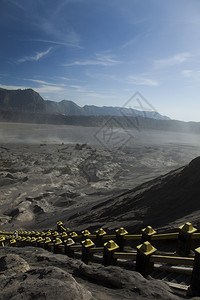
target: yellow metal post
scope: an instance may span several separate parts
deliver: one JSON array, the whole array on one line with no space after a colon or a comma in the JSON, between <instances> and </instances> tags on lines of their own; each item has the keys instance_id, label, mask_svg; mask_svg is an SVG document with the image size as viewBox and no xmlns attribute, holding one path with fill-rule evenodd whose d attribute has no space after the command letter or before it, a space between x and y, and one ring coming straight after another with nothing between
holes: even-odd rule
<instances>
[{"instance_id":1,"label":"yellow metal post","mask_svg":"<svg viewBox=\"0 0 200 300\"><path fill-rule=\"evenodd\" d=\"M151 241L151 237L155 234L156 234L156 231L150 226L145 227L147 228L142 229L142 242L149 241Z\"/></svg>"},{"instance_id":2,"label":"yellow metal post","mask_svg":"<svg viewBox=\"0 0 200 300\"><path fill-rule=\"evenodd\" d=\"M16 246L16 240L15 239L11 239L9 242L9 245L12 246Z\"/></svg>"},{"instance_id":3,"label":"yellow metal post","mask_svg":"<svg viewBox=\"0 0 200 300\"><path fill-rule=\"evenodd\" d=\"M116 242L119 246L120 247L120 251L123 251L126 241L123 237L127 234L129 233L122 227L116 230Z\"/></svg>"},{"instance_id":4,"label":"yellow metal post","mask_svg":"<svg viewBox=\"0 0 200 300\"><path fill-rule=\"evenodd\" d=\"M82 261L87 264L89 264L87 263L93 260L93 253L90 252L90 249L94 247L95 245L92 240L88 239L85 239L87 240L81 242L82 246Z\"/></svg>"},{"instance_id":5,"label":"yellow metal post","mask_svg":"<svg viewBox=\"0 0 200 300\"><path fill-rule=\"evenodd\" d=\"M137 271L143 275L145 277L146 277L152 273L153 271L154 262L151 262L150 259L151 256L157 249L150 244L151 243L147 241L142 244L138 246L137 247L136 267L136 271Z\"/></svg>"},{"instance_id":6,"label":"yellow metal post","mask_svg":"<svg viewBox=\"0 0 200 300\"><path fill-rule=\"evenodd\" d=\"M62 240L60 238L56 238L53 242L54 242L54 253L58 254L59 252L59 245L63 244L62 243Z\"/></svg>"},{"instance_id":7,"label":"yellow metal post","mask_svg":"<svg viewBox=\"0 0 200 300\"><path fill-rule=\"evenodd\" d=\"M67 238L69 239L65 240L64 245L65 243L65 254L69 257L74 258L74 250L70 247L76 244L75 243L73 239L71 238Z\"/></svg>"},{"instance_id":8,"label":"yellow metal post","mask_svg":"<svg viewBox=\"0 0 200 300\"><path fill-rule=\"evenodd\" d=\"M58 233L62 232L61 227L62 225L63 227L63 225L62 221L58 221L57 224L57 232L60 232Z\"/></svg>"},{"instance_id":9,"label":"yellow metal post","mask_svg":"<svg viewBox=\"0 0 200 300\"><path fill-rule=\"evenodd\" d=\"M50 245L50 244L52 241L50 237L46 237L44 243L44 249L50 251L51 250Z\"/></svg>"},{"instance_id":10,"label":"yellow metal post","mask_svg":"<svg viewBox=\"0 0 200 300\"><path fill-rule=\"evenodd\" d=\"M103 236L106 235L106 230L105 232L103 228L100 228L100 229L96 231L96 246L99 247L103 245Z\"/></svg>"},{"instance_id":11,"label":"yellow metal post","mask_svg":"<svg viewBox=\"0 0 200 300\"><path fill-rule=\"evenodd\" d=\"M6 237L2 236L0 238L0 246L4 247L5 245L5 238Z\"/></svg>"},{"instance_id":12,"label":"yellow metal post","mask_svg":"<svg viewBox=\"0 0 200 300\"><path fill-rule=\"evenodd\" d=\"M199 247L195 249L195 258L193 267L193 271L192 273L190 286L188 290L188 295L191 296L200 296L200 247Z\"/></svg>"},{"instance_id":13,"label":"yellow metal post","mask_svg":"<svg viewBox=\"0 0 200 300\"><path fill-rule=\"evenodd\" d=\"M183 225L179 227L179 234L178 238L177 249L176 251L179 255L184 256L188 256L192 247L192 236L197 230L198 229L194 228L190 222L188 222Z\"/></svg>"},{"instance_id":14,"label":"yellow metal post","mask_svg":"<svg viewBox=\"0 0 200 300\"><path fill-rule=\"evenodd\" d=\"M37 238L33 236L31 239L30 244L32 246L36 247L37 245Z\"/></svg>"},{"instance_id":15,"label":"yellow metal post","mask_svg":"<svg viewBox=\"0 0 200 300\"><path fill-rule=\"evenodd\" d=\"M37 247L43 247L44 240L41 236L37 238Z\"/></svg>"},{"instance_id":16,"label":"yellow metal post","mask_svg":"<svg viewBox=\"0 0 200 300\"><path fill-rule=\"evenodd\" d=\"M31 238L29 235L26 239L25 244L26 246L30 246Z\"/></svg>"},{"instance_id":17,"label":"yellow metal post","mask_svg":"<svg viewBox=\"0 0 200 300\"><path fill-rule=\"evenodd\" d=\"M115 265L117 261L117 259L113 257L114 252L119 251L119 246L112 240L111 240L104 244L104 245L103 262L104 266L113 265Z\"/></svg>"},{"instance_id":18,"label":"yellow metal post","mask_svg":"<svg viewBox=\"0 0 200 300\"><path fill-rule=\"evenodd\" d=\"M80 238L80 236L75 232L71 232L69 235L71 238L76 240Z\"/></svg>"},{"instance_id":19,"label":"yellow metal post","mask_svg":"<svg viewBox=\"0 0 200 300\"><path fill-rule=\"evenodd\" d=\"M65 232L64 231L61 235L61 239L64 243L65 240L67 240L68 236L69 235Z\"/></svg>"},{"instance_id":20,"label":"yellow metal post","mask_svg":"<svg viewBox=\"0 0 200 300\"><path fill-rule=\"evenodd\" d=\"M88 239L91 234L88 230L83 230L82 232L81 230L82 238L83 240L87 239L87 237Z\"/></svg>"}]
</instances>

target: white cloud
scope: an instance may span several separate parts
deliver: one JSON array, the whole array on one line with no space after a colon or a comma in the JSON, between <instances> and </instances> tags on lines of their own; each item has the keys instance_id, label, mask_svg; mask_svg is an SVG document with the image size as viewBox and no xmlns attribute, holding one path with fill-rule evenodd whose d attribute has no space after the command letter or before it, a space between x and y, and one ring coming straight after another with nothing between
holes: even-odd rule
<instances>
[{"instance_id":1,"label":"white cloud","mask_svg":"<svg viewBox=\"0 0 200 300\"><path fill-rule=\"evenodd\" d=\"M57 86L47 85L44 84L37 88L28 86L29 87L25 86L8 85L6 85L0 84L0 87L5 89L12 90L22 89L22 90L31 88L32 89L40 94L47 93L51 93L65 91L67 92L67 89L61 86Z\"/></svg>"},{"instance_id":2,"label":"white cloud","mask_svg":"<svg viewBox=\"0 0 200 300\"><path fill-rule=\"evenodd\" d=\"M62 77L62 76L57 78L67 81L71 80L71 79L67 77Z\"/></svg>"},{"instance_id":3,"label":"white cloud","mask_svg":"<svg viewBox=\"0 0 200 300\"><path fill-rule=\"evenodd\" d=\"M199 85L200 79L200 70L183 70L181 73L181 75L185 78L187 78L188 82L193 83L197 84L195 83L198 83Z\"/></svg>"},{"instance_id":4,"label":"white cloud","mask_svg":"<svg viewBox=\"0 0 200 300\"><path fill-rule=\"evenodd\" d=\"M12 90L23 89L27 89L30 87L24 86L20 86L12 85L8 85L0 84L0 87L4 89Z\"/></svg>"},{"instance_id":5,"label":"white cloud","mask_svg":"<svg viewBox=\"0 0 200 300\"><path fill-rule=\"evenodd\" d=\"M191 78L193 73L193 70L184 70L181 72L184 77Z\"/></svg>"},{"instance_id":6,"label":"white cloud","mask_svg":"<svg viewBox=\"0 0 200 300\"><path fill-rule=\"evenodd\" d=\"M77 34L71 35L73 34L70 34L66 35L64 40L62 41L56 40L40 39L31 39L27 40L30 41L46 43L59 45L73 47L82 49L85 47L81 46L80 45L80 39Z\"/></svg>"},{"instance_id":7,"label":"white cloud","mask_svg":"<svg viewBox=\"0 0 200 300\"><path fill-rule=\"evenodd\" d=\"M49 18L39 18L36 23L34 20L33 25L37 27L38 27L41 32L41 29L48 38L40 39L35 39L35 41L43 42L47 43L51 43L55 44L68 46L78 48L82 48L84 47L80 46L81 40L79 34L75 32L72 28L68 28L66 24L66 20L61 18L58 23L56 18L60 18L55 16L54 17L53 19L50 15ZM62 24L64 26L58 26L58 24ZM49 36L51 36L50 40ZM55 18L54 22L53 20Z\"/></svg>"},{"instance_id":8,"label":"white cloud","mask_svg":"<svg viewBox=\"0 0 200 300\"><path fill-rule=\"evenodd\" d=\"M41 93L47 93L60 91L64 91L65 89L63 87L59 86L46 85L42 85L38 88L33 88L36 92Z\"/></svg>"},{"instance_id":9,"label":"white cloud","mask_svg":"<svg viewBox=\"0 0 200 300\"><path fill-rule=\"evenodd\" d=\"M163 59L157 60L154 61L154 66L157 68L161 68L170 67L175 65L185 63L183 62L187 61L190 56L190 54L188 53L181 53L174 55L174 56Z\"/></svg>"},{"instance_id":10,"label":"white cloud","mask_svg":"<svg viewBox=\"0 0 200 300\"><path fill-rule=\"evenodd\" d=\"M34 56L25 56L22 58L18 59L17 63L22 63L28 61L37 61L41 59L43 57L49 54L52 49L52 47L49 48L45 51L41 52L37 52Z\"/></svg>"},{"instance_id":11,"label":"white cloud","mask_svg":"<svg viewBox=\"0 0 200 300\"><path fill-rule=\"evenodd\" d=\"M82 66L96 65L105 66L112 66L118 64L122 63L121 62L114 59L113 58L112 56L108 55L100 54L96 54L96 59L89 60L75 61L71 63L63 64L63 66L73 66L77 65Z\"/></svg>"},{"instance_id":12,"label":"white cloud","mask_svg":"<svg viewBox=\"0 0 200 300\"><path fill-rule=\"evenodd\" d=\"M121 79L119 79L116 75L112 74L107 74L105 71L104 73L92 72L88 70L86 70L85 73L85 75L89 77L90 78L109 80L121 81Z\"/></svg>"},{"instance_id":13,"label":"white cloud","mask_svg":"<svg viewBox=\"0 0 200 300\"><path fill-rule=\"evenodd\" d=\"M136 76L131 75L129 76L128 76L126 80L128 83L140 86L158 86L158 82L155 80L148 78L146 78L146 77L142 75L138 75Z\"/></svg>"},{"instance_id":14,"label":"white cloud","mask_svg":"<svg viewBox=\"0 0 200 300\"><path fill-rule=\"evenodd\" d=\"M24 79L25 81L29 81L41 84L47 85L51 85L55 86L57 84L47 82L45 81L33 79Z\"/></svg>"},{"instance_id":15,"label":"white cloud","mask_svg":"<svg viewBox=\"0 0 200 300\"><path fill-rule=\"evenodd\" d=\"M126 42L120 47L125 48L126 48L133 45L134 44L135 44L138 39L139 35L131 39Z\"/></svg>"}]
</instances>

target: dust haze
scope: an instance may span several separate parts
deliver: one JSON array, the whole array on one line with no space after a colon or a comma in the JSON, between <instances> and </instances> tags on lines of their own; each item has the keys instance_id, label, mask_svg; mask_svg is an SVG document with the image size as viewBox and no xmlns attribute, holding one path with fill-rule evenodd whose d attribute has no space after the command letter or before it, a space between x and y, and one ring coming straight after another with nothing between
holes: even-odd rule
<instances>
[{"instance_id":1,"label":"dust haze","mask_svg":"<svg viewBox=\"0 0 200 300\"><path fill-rule=\"evenodd\" d=\"M200 146L200 135L192 133L174 132L154 130L140 129L123 130L122 128L115 128L111 130L110 128L86 127L79 126L39 124L9 123L0 123L0 143L14 143L36 144L45 143L50 144L73 143L79 143L81 144L86 143L89 145L106 147L109 146L118 148L129 147L133 148L137 145L146 145L144 144L159 145L175 144L180 146L188 145L196 147ZM111 135L112 133L113 137L106 140L105 135Z\"/></svg>"}]
</instances>

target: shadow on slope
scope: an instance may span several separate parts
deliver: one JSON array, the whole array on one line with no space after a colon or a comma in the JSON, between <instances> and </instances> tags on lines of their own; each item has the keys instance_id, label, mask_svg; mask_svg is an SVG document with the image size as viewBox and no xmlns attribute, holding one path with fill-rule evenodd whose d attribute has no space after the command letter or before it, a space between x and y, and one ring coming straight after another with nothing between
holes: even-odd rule
<instances>
[{"instance_id":1,"label":"shadow on slope","mask_svg":"<svg viewBox=\"0 0 200 300\"><path fill-rule=\"evenodd\" d=\"M168 229L181 225L184 221L189 220L195 225L199 225L200 224L198 211L200 210L199 202L200 192L200 157L193 160L185 167L180 168L165 175L143 184L114 198L108 200L91 208L89 212L73 220L74 223L79 226L83 223L85 227L103 226L110 229L122 226L126 227L129 230L136 231L149 224L155 228L164 227Z\"/></svg>"}]
</instances>

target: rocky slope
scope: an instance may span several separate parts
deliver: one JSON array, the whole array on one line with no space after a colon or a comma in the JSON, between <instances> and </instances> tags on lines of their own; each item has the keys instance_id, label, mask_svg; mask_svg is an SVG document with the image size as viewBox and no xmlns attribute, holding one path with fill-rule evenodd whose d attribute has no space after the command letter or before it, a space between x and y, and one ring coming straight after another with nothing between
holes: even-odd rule
<instances>
[{"instance_id":1,"label":"rocky slope","mask_svg":"<svg viewBox=\"0 0 200 300\"><path fill-rule=\"evenodd\" d=\"M127 148L120 150L113 150L98 148L85 144L68 145L26 144L5 144L0 147L0 214L2 225L13 227L41 226L39 227L51 226L55 224L57 219L61 217L66 221L72 215L81 213L83 209L91 210L91 206L113 196L123 192L132 187L181 165L185 161L182 158L183 152L179 157L173 156L169 159L171 152L171 146L166 148L158 148L149 146L132 149Z\"/></svg>"},{"instance_id":2,"label":"rocky slope","mask_svg":"<svg viewBox=\"0 0 200 300\"><path fill-rule=\"evenodd\" d=\"M178 169L161 177L157 177L183 165L198 154L199 148L185 145L179 146L175 144L155 146L146 143L120 149L96 147L86 144L22 144L23 138L21 143L15 144L9 143L0 145L0 216L2 228L48 228L53 226L60 218L72 228L79 228L83 229L89 227L96 228L105 227L110 229L125 225L129 230L138 230L142 227L149 224L156 227L171 226L184 222L181 218L187 216L191 220L198 221L198 203L199 189L198 159L185 168ZM27 132L27 138L31 136L27 127L23 129ZM33 134L38 138L38 131ZM74 128L71 134L75 135Z\"/></svg>"},{"instance_id":3,"label":"rocky slope","mask_svg":"<svg viewBox=\"0 0 200 300\"><path fill-rule=\"evenodd\" d=\"M123 226L132 231L138 230L148 225L150 225L156 228L163 228L167 229L176 228L185 222L189 221L198 226L200 225L199 217L200 209L199 201L200 195L200 157L197 157L186 166L170 172L151 181L145 183L135 188L116 197L113 197L97 205L92 207L90 212L85 213L74 220L75 223L80 225L84 223L86 227L96 223L99 225L104 223L109 228ZM98 222L96 221L98 215Z\"/></svg>"},{"instance_id":4,"label":"rocky slope","mask_svg":"<svg viewBox=\"0 0 200 300\"><path fill-rule=\"evenodd\" d=\"M81 300L112 300L131 299L142 300L151 299L174 300L183 299L170 289L168 285L161 281L149 278L149 280L144 278L138 273L113 266L105 267L98 264L86 265L77 259L71 259L65 255L49 253L49 252L40 248L27 247L23 248L6 247L0 249L0 286L1 288L0 299L4 300L39 299L45 299L52 300L56 299Z\"/></svg>"}]
</instances>

